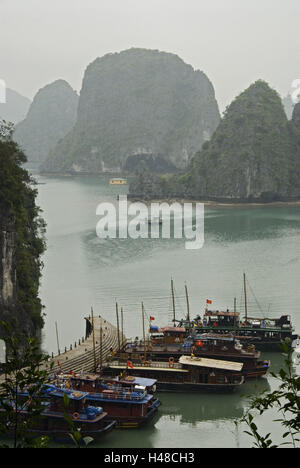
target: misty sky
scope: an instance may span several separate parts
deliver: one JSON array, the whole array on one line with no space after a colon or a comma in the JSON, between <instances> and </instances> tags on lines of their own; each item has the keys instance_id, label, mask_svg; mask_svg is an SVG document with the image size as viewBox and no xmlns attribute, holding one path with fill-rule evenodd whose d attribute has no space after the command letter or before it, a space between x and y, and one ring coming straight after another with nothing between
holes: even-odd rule
<instances>
[{"instance_id":1,"label":"misty sky","mask_svg":"<svg viewBox=\"0 0 300 468\"><path fill-rule=\"evenodd\" d=\"M259 78L265 79L284 96L288 93L292 81L300 77L300 34L299 30L300 0L50 0L0 0L0 78L4 79L9 87L30 98L43 86L59 78L65 79L79 92L85 67L98 56L134 47L157 49L177 54L194 68L203 70L213 83L221 110L237 95L252 82Z\"/></svg>"}]
</instances>

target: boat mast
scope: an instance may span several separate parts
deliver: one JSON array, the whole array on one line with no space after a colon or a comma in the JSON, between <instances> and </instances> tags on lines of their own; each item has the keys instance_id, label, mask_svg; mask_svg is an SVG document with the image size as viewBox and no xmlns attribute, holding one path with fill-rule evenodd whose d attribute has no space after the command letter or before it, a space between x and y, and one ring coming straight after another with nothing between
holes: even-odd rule
<instances>
[{"instance_id":1,"label":"boat mast","mask_svg":"<svg viewBox=\"0 0 300 468\"><path fill-rule=\"evenodd\" d=\"M121 331L122 345L122 349L123 351L124 339L124 330L123 315L123 307L121 307Z\"/></svg>"},{"instance_id":2,"label":"boat mast","mask_svg":"<svg viewBox=\"0 0 300 468\"><path fill-rule=\"evenodd\" d=\"M236 296L234 299L234 336L236 336Z\"/></svg>"},{"instance_id":3,"label":"boat mast","mask_svg":"<svg viewBox=\"0 0 300 468\"><path fill-rule=\"evenodd\" d=\"M171 291L172 297L173 313L173 323L175 327L176 316L175 305L174 288L173 280L171 277Z\"/></svg>"},{"instance_id":4,"label":"boat mast","mask_svg":"<svg viewBox=\"0 0 300 468\"><path fill-rule=\"evenodd\" d=\"M187 286L185 283L185 292L186 296L187 310L187 319L190 325L190 311L189 300Z\"/></svg>"},{"instance_id":5,"label":"boat mast","mask_svg":"<svg viewBox=\"0 0 300 468\"><path fill-rule=\"evenodd\" d=\"M91 312L92 326L92 330L93 348L94 366L94 372L96 372L96 360L95 343L95 333L94 320L94 316L93 309L91 306Z\"/></svg>"},{"instance_id":6,"label":"boat mast","mask_svg":"<svg viewBox=\"0 0 300 468\"><path fill-rule=\"evenodd\" d=\"M246 283L246 276L244 272L243 274L244 290L244 297L245 311L245 315L246 323L248 318L247 305L247 300Z\"/></svg>"},{"instance_id":7,"label":"boat mast","mask_svg":"<svg viewBox=\"0 0 300 468\"><path fill-rule=\"evenodd\" d=\"M120 338L119 321L118 304L116 301L116 312L117 326L117 330L118 346L118 351L120 354Z\"/></svg>"},{"instance_id":8,"label":"boat mast","mask_svg":"<svg viewBox=\"0 0 300 468\"><path fill-rule=\"evenodd\" d=\"M144 305L142 301L142 319L143 331L143 335L144 351L144 361L146 361L146 349L145 332L144 315Z\"/></svg>"},{"instance_id":9,"label":"boat mast","mask_svg":"<svg viewBox=\"0 0 300 468\"><path fill-rule=\"evenodd\" d=\"M103 344L103 330L101 325L100 330L100 372L101 372L103 364L103 350L102 348Z\"/></svg>"},{"instance_id":10,"label":"boat mast","mask_svg":"<svg viewBox=\"0 0 300 468\"><path fill-rule=\"evenodd\" d=\"M58 351L58 355L60 355L60 350L59 341L58 330L58 326L56 320L55 323L56 333L57 345Z\"/></svg>"}]
</instances>

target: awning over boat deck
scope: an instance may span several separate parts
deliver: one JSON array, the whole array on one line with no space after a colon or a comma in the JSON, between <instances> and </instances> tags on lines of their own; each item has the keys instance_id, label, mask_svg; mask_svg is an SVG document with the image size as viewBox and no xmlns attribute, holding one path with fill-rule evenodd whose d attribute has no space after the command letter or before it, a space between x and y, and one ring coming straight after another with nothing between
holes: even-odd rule
<instances>
[{"instance_id":1,"label":"awning over boat deck","mask_svg":"<svg viewBox=\"0 0 300 468\"><path fill-rule=\"evenodd\" d=\"M146 378L133 376L134 378L131 380L127 380L125 377L124 379L117 377L114 380L116 381L128 383L136 385L139 385L148 388L153 387L157 382L157 380L155 379Z\"/></svg>"},{"instance_id":2,"label":"awning over boat deck","mask_svg":"<svg viewBox=\"0 0 300 468\"><path fill-rule=\"evenodd\" d=\"M217 311L206 310L204 314L204 316L209 317L213 316L214 317L239 317L239 312L227 311L223 311L215 310Z\"/></svg>"},{"instance_id":3,"label":"awning over boat deck","mask_svg":"<svg viewBox=\"0 0 300 468\"><path fill-rule=\"evenodd\" d=\"M242 370L243 366L243 363L237 362L217 360L213 359L203 358L199 358L197 357L193 358L189 356L181 356L179 360L180 364L185 365L204 367L219 369L227 370L236 371L238 372Z\"/></svg>"}]
</instances>

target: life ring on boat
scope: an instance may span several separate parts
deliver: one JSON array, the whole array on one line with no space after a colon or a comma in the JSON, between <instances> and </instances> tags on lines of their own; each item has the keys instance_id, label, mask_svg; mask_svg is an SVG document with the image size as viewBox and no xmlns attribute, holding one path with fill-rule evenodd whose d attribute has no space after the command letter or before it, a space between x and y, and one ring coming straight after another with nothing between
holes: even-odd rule
<instances>
[{"instance_id":1,"label":"life ring on boat","mask_svg":"<svg viewBox=\"0 0 300 468\"><path fill-rule=\"evenodd\" d=\"M78 412L74 412L72 415L72 417L74 420L78 420L79 416L79 413Z\"/></svg>"},{"instance_id":2,"label":"life ring on boat","mask_svg":"<svg viewBox=\"0 0 300 468\"><path fill-rule=\"evenodd\" d=\"M174 358L173 357L169 357L169 366L170 368L174 368Z\"/></svg>"}]
</instances>

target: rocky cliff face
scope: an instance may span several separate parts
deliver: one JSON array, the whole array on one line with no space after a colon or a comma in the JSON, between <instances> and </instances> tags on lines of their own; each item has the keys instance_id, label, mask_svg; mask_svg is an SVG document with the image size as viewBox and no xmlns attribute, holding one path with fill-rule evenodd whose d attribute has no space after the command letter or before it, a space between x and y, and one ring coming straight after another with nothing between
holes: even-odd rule
<instances>
[{"instance_id":1,"label":"rocky cliff face","mask_svg":"<svg viewBox=\"0 0 300 468\"><path fill-rule=\"evenodd\" d=\"M76 117L78 101L78 95L65 80L58 80L50 84L39 90L34 99L26 117L23 121L16 125L14 133L14 139L25 152L29 161L40 162L44 161L55 144L68 133L74 125Z\"/></svg>"},{"instance_id":2,"label":"rocky cliff face","mask_svg":"<svg viewBox=\"0 0 300 468\"><path fill-rule=\"evenodd\" d=\"M189 172L185 178L185 184L191 195L212 198L251 200L259 199L268 200L291 196L290 165L291 158L294 151L294 143L291 137L286 116L279 95L263 81L257 81L233 101L210 142L195 156Z\"/></svg>"},{"instance_id":3,"label":"rocky cliff face","mask_svg":"<svg viewBox=\"0 0 300 468\"><path fill-rule=\"evenodd\" d=\"M7 213L3 211L1 214L0 227L0 257L1 261L0 266L0 300L1 308L8 309L14 305L16 301L16 265L15 261L16 255L16 232L14 223L7 217Z\"/></svg>"},{"instance_id":4,"label":"rocky cliff face","mask_svg":"<svg viewBox=\"0 0 300 468\"><path fill-rule=\"evenodd\" d=\"M204 144L201 151L195 155L186 174L169 177L152 177L146 191L138 180L134 180L130 189L131 193L143 196L147 198L157 198L176 197L230 201L268 201L300 198L300 105L295 106L292 122L289 122L283 108L280 96L263 81L258 81L252 85L232 102L210 141ZM141 179L141 174L137 173L137 178ZM144 193L137 193L138 189Z\"/></svg>"},{"instance_id":5,"label":"rocky cliff face","mask_svg":"<svg viewBox=\"0 0 300 468\"><path fill-rule=\"evenodd\" d=\"M18 295L17 257L18 245L17 238L16 225L13 219L8 215L8 211L1 208L0 232L0 320L11 324L13 328L15 336L20 336L21 344L26 337L39 337L39 329L35 326L34 322L23 306ZM0 337L2 335L0 330Z\"/></svg>"},{"instance_id":6,"label":"rocky cliff face","mask_svg":"<svg viewBox=\"0 0 300 468\"><path fill-rule=\"evenodd\" d=\"M152 50L132 49L120 53L110 54L96 60L87 67L84 77L79 103L77 121L75 127L55 148L43 166L43 170L62 172L91 172L122 171L128 158L135 156L138 165L138 155L148 155L154 158L159 156L176 167L184 167L192 156L212 134L219 122L219 112L212 84L203 72L195 70L175 55Z\"/></svg>"},{"instance_id":7,"label":"rocky cliff face","mask_svg":"<svg viewBox=\"0 0 300 468\"><path fill-rule=\"evenodd\" d=\"M43 223L39 215L39 211L35 204L36 193L31 184L31 180L27 171L22 167L26 159L24 155L13 141L7 132L7 127L0 122L0 322L5 321L11 325L14 335L19 338L21 345L27 337L37 337L43 325L42 306L38 294L41 271L41 256L45 247L43 238L41 234L44 228ZM0 337L3 337L3 329L0 325Z\"/></svg>"}]
</instances>

